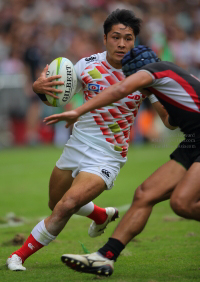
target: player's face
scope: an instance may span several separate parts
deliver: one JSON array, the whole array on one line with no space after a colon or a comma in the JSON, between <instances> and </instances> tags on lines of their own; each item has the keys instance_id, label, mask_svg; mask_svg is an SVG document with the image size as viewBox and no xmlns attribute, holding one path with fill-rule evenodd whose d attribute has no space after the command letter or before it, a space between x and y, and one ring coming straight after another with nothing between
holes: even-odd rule
<instances>
[{"instance_id":1,"label":"player's face","mask_svg":"<svg viewBox=\"0 0 200 282\"><path fill-rule=\"evenodd\" d=\"M135 37L132 28L129 27L122 24L115 24L117 25L113 25L111 30L107 35L104 35L104 45L106 46L107 52L107 62L115 68L120 69L121 67L121 61L124 56L130 49L134 47Z\"/></svg>"}]
</instances>

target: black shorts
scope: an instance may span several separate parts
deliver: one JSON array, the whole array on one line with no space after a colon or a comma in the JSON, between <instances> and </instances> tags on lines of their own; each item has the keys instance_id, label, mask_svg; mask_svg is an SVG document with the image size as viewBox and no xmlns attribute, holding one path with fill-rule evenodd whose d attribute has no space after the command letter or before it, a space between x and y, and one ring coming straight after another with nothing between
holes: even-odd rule
<instances>
[{"instance_id":1,"label":"black shorts","mask_svg":"<svg viewBox=\"0 0 200 282\"><path fill-rule=\"evenodd\" d=\"M182 165L188 170L193 163L196 162L200 162L200 142L192 139L188 140L186 139L179 144L177 148L170 156L171 159L176 161Z\"/></svg>"}]
</instances>

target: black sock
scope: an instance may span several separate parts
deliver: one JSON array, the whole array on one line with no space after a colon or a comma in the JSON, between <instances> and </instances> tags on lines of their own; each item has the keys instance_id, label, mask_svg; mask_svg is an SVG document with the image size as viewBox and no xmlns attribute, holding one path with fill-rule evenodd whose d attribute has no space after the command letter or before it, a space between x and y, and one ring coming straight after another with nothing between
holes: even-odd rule
<instances>
[{"instance_id":1,"label":"black sock","mask_svg":"<svg viewBox=\"0 0 200 282\"><path fill-rule=\"evenodd\" d=\"M119 240L113 238L109 238L108 242L101 248L97 251L100 253L105 257L111 260L112 260L116 261L121 252L125 247L124 243L123 245Z\"/></svg>"}]
</instances>

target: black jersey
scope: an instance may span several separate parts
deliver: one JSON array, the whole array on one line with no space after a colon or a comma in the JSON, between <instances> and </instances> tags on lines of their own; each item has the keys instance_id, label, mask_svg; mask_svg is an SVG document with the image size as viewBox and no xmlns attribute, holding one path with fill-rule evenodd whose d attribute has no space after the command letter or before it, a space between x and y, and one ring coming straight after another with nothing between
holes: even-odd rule
<instances>
[{"instance_id":1,"label":"black jersey","mask_svg":"<svg viewBox=\"0 0 200 282\"><path fill-rule=\"evenodd\" d=\"M172 63L168 62L158 62L146 65L141 68L140 71L144 70L149 72L153 79L153 83L146 88L156 96L166 109L176 125L180 127L181 131L185 134L186 137L192 134L199 139L200 137L200 81L194 76L178 66Z\"/></svg>"}]
</instances>

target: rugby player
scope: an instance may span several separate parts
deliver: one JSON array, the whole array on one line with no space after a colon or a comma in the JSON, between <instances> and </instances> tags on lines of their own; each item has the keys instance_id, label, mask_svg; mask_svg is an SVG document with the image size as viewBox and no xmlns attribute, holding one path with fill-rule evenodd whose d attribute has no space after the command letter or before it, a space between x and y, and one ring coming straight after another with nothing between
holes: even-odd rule
<instances>
[{"instance_id":1,"label":"rugby player","mask_svg":"<svg viewBox=\"0 0 200 282\"><path fill-rule=\"evenodd\" d=\"M25 270L26 268L22 265L27 258L41 248L49 244L61 231L74 213L89 215L90 218L94 220L89 229L89 236L94 237L100 235L107 224L118 216L118 212L113 208L102 209L98 207L94 210L94 205L91 201L94 199L106 189L111 189L116 178L120 170L125 164L131 127L142 101L146 97L138 91L107 107L103 107L83 115L78 122L74 125L72 134L64 149L63 153L57 162L50 179L50 199L49 203L50 207L53 211L51 215L36 225L24 245L18 250L13 253L7 261L8 268L11 270ZM135 39L140 30L140 21L130 10L116 10L108 16L104 24L104 41L107 51L99 54L95 54L88 58L81 59L75 66L78 79L77 93L82 88L84 95L85 101L89 100L108 87L124 79L123 73L121 69L121 61L123 57L134 45ZM34 83L33 88L36 93L40 93L39 97L48 105L45 94L53 95L52 92L59 92L51 86L61 84L61 82L52 82L55 76L50 79L45 78L46 68L40 78ZM159 108L164 121L168 115L154 96L151 96L151 100L155 107Z\"/></svg>"},{"instance_id":2,"label":"rugby player","mask_svg":"<svg viewBox=\"0 0 200 282\"><path fill-rule=\"evenodd\" d=\"M200 164L200 83L198 79L180 67L170 62L161 62L150 48L143 46L138 46L127 53L122 61L122 69L127 78L103 91L100 95L73 111L45 118L46 124L51 124L63 120L67 121L67 126L72 123L81 115L93 110L113 103L138 90L147 95L152 92L163 105L169 114L168 121L174 126L178 126L185 136L185 140L180 143L175 151L170 156L170 160L159 168L136 189L132 205L123 218L117 227L112 236L104 246L95 253L88 255L75 255L67 254L62 256L62 261L75 270L95 274L108 276L112 274L114 267L114 263L121 252L130 241L143 230L151 214L153 206L157 203L169 199L171 207L176 214L184 218L200 221L200 185L199 180Z\"/></svg>"}]
</instances>

